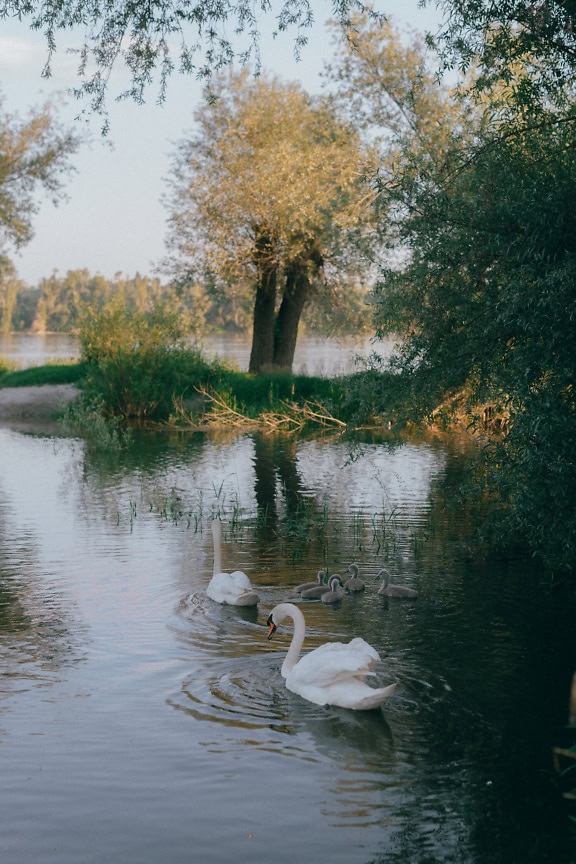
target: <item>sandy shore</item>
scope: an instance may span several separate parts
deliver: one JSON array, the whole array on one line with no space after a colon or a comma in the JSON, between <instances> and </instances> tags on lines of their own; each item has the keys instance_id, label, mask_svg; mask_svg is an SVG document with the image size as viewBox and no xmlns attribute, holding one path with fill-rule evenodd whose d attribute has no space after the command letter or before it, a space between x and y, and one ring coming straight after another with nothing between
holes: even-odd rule
<instances>
[{"instance_id":1,"label":"sandy shore","mask_svg":"<svg viewBox=\"0 0 576 864\"><path fill-rule=\"evenodd\" d=\"M0 388L0 424L17 429L47 431L46 427L57 428L56 417L68 404L76 398L79 392L73 384L61 384L26 387Z\"/></svg>"}]
</instances>

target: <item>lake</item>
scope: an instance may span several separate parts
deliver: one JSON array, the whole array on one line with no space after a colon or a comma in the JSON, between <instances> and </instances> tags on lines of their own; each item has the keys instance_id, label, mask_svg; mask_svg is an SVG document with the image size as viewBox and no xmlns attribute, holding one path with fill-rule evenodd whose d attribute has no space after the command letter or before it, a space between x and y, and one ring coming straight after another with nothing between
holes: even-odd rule
<instances>
[{"instance_id":1,"label":"lake","mask_svg":"<svg viewBox=\"0 0 576 864\"><path fill-rule=\"evenodd\" d=\"M521 560L484 561L476 553L474 524L458 486L467 469L466 442L434 436L402 440L365 434L354 451L343 437L286 438L224 433L138 433L127 451L103 452L68 434L25 434L0 426L0 760L1 858L11 864L185 864L269 864L433 864L438 861L465 864L570 864L576 853L575 837L550 759L552 746L565 743L569 685L575 661L574 608L561 589L551 589ZM292 635L288 621L268 642L266 622L270 610L284 599L297 602L307 619L305 650L360 635L380 652L372 687L397 682L396 692L381 709L364 712L315 705L287 690L279 671ZM223 567L247 572L261 599L256 609L225 608L205 597L213 560L210 521L217 516L224 522ZM292 589L324 566L337 573L355 560L366 583L366 592L331 607L299 599ZM382 566L420 593L416 601L381 597L375 576Z\"/></svg>"},{"instance_id":2,"label":"lake","mask_svg":"<svg viewBox=\"0 0 576 864\"><path fill-rule=\"evenodd\" d=\"M293 368L294 374L325 375L337 375L348 374L358 369L358 361L369 356L376 348L369 337L324 338L309 336L300 336L296 349ZM76 337L66 333L0 333L0 355L16 363L19 369L50 362L72 359L79 357L79 345ZM194 343L210 358L217 356L232 362L241 370L248 370L251 344L247 337L240 335L208 335ZM384 356L391 351L392 342L378 343L377 353Z\"/></svg>"}]
</instances>

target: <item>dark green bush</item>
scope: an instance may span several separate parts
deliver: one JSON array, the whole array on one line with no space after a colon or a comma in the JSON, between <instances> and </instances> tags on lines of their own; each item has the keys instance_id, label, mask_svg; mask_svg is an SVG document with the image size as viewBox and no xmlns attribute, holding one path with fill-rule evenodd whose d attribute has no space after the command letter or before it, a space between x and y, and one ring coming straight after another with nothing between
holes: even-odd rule
<instances>
[{"instance_id":1,"label":"dark green bush","mask_svg":"<svg viewBox=\"0 0 576 864\"><path fill-rule=\"evenodd\" d=\"M88 367L85 386L88 395L103 402L108 414L125 418L152 419L157 420L166 419L172 411L175 401L193 394L197 386L208 386L216 376L219 367L206 361L199 352L187 348L184 343L185 329L180 317L159 307L152 313L139 312L112 305L99 312L89 311L82 323L80 337L82 356Z\"/></svg>"}]
</instances>

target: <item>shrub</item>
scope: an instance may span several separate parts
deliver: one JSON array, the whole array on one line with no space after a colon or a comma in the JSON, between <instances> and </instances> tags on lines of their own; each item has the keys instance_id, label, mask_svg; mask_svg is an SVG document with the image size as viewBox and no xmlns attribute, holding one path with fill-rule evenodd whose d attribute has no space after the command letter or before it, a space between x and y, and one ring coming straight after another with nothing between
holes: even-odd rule
<instances>
[{"instance_id":1,"label":"shrub","mask_svg":"<svg viewBox=\"0 0 576 864\"><path fill-rule=\"evenodd\" d=\"M193 393L195 386L209 384L216 367L204 360L200 353L186 347L184 343L185 328L181 318L160 306L153 313L139 312L115 305L110 305L99 312L90 309L83 320L79 334L82 357L88 366L85 388L89 396L104 403L106 413L124 418L163 419L169 416L175 400L188 393Z\"/></svg>"}]
</instances>

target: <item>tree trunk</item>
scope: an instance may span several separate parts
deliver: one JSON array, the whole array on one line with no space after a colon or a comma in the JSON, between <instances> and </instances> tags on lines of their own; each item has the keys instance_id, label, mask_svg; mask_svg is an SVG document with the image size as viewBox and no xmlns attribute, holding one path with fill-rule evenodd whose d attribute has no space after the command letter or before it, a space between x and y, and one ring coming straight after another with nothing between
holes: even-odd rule
<instances>
[{"instance_id":1,"label":"tree trunk","mask_svg":"<svg viewBox=\"0 0 576 864\"><path fill-rule=\"evenodd\" d=\"M323 260L319 251L315 248L295 259L287 268L285 288L274 330L274 343L273 364L275 369L291 371L296 347L299 324L302 312L305 304L310 295L313 278L322 266Z\"/></svg>"},{"instance_id":2,"label":"tree trunk","mask_svg":"<svg viewBox=\"0 0 576 864\"><path fill-rule=\"evenodd\" d=\"M274 244L269 234L262 232L257 237L255 245L254 259L257 267L258 279L253 317L253 332L249 368L249 373L257 373L266 367L271 367L273 363L274 347L274 323L276 296L277 274L277 266L274 251Z\"/></svg>"}]
</instances>

